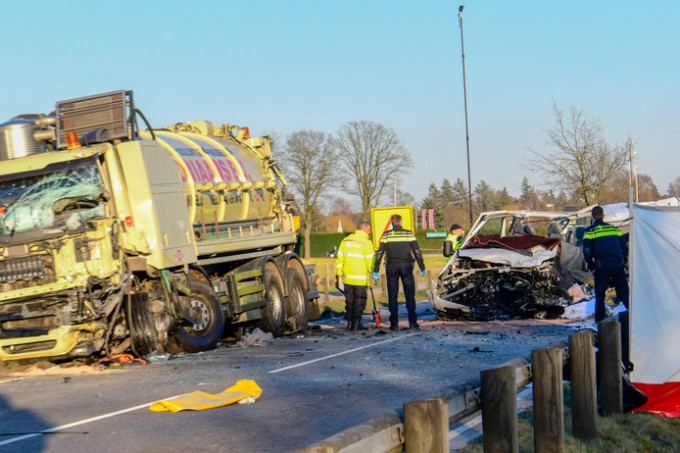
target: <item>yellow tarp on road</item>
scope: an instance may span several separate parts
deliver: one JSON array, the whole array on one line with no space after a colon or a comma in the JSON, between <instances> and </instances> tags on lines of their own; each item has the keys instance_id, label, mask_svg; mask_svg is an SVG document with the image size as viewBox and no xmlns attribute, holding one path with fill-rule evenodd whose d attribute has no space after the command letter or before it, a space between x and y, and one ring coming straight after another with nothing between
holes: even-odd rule
<instances>
[{"instance_id":1,"label":"yellow tarp on road","mask_svg":"<svg viewBox=\"0 0 680 453\"><path fill-rule=\"evenodd\" d=\"M198 391L179 396L168 400L160 401L154 403L150 406L150 410L157 412L176 412L188 410L205 410L232 404L248 398L255 400L259 398L263 390L252 380L239 380L235 385L216 395L214 395Z\"/></svg>"}]
</instances>

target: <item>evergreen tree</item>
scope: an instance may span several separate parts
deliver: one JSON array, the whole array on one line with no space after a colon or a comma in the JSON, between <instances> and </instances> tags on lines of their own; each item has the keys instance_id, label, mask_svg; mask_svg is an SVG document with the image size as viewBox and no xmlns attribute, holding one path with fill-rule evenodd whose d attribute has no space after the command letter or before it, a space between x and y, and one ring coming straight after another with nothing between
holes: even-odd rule
<instances>
[{"instance_id":1,"label":"evergreen tree","mask_svg":"<svg viewBox=\"0 0 680 453\"><path fill-rule=\"evenodd\" d=\"M495 191L490 185L483 180L482 180L475 186L474 193L474 201L477 212L478 215L480 212L491 211L495 209L496 203Z\"/></svg>"},{"instance_id":2,"label":"evergreen tree","mask_svg":"<svg viewBox=\"0 0 680 453\"><path fill-rule=\"evenodd\" d=\"M457 179L453 187L453 193L454 203L463 207L467 207L469 197L468 188L467 186L461 178L457 178Z\"/></svg>"},{"instance_id":3,"label":"evergreen tree","mask_svg":"<svg viewBox=\"0 0 680 453\"><path fill-rule=\"evenodd\" d=\"M515 203L515 199L508 192L506 186L501 190L497 191L496 196L496 201L497 209L504 209L505 206Z\"/></svg>"},{"instance_id":4,"label":"evergreen tree","mask_svg":"<svg viewBox=\"0 0 680 453\"><path fill-rule=\"evenodd\" d=\"M442 183L440 190L441 196L441 203L444 208L449 204L456 202L456 195L454 189L454 187L449 180L445 178Z\"/></svg>"}]
</instances>

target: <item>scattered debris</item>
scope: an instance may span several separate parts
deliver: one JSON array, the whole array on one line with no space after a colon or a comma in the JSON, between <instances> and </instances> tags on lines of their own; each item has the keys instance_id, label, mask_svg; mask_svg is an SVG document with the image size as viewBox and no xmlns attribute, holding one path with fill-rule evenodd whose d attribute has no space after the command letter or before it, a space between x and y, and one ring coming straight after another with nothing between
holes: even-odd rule
<instances>
[{"instance_id":1,"label":"scattered debris","mask_svg":"<svg viewBox=\"0 0 680 453\"><path fill-rule=\"evenodd\" d=\"M272 333L263 331L259 328L255 328L252 332L245 333L242 337L236 344L236 346L244 347L249 346L265 346L274 343L274 337Z\"/></svg>"},{"instance_id":2,"label":"scattered debris","mask_svg":"<svg viewBox=\"0 0 680 453\"><path fill-rule=\"evenodd\" d=\"M103 358L98 361L98 365L101 365L105 367L121 367L125 365L146 365L147 361L141 358L137 358L130 354L118 354L112 356Z\"/></svg>"}]
</instances>

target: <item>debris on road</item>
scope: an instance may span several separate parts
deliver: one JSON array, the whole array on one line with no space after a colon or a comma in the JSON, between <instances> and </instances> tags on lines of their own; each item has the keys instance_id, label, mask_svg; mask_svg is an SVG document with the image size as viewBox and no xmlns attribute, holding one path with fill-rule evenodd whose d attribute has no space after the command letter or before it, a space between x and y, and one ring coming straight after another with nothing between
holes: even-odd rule
<instances>
[{"instance_id":1,"label":"debris on road","mask_svg":"<svg viewBox=\"0 0 680 453\"><path fill-rule=\"evenodd\" d=\"M273 334L269 332L265 332L259 328L255 328L252 332L245 333L241 339L235 345L240 347L255 346L265 346L274 343L274 338Z\"/></svg>"},{"instance_id":2,"label":"debris on road","mask_svg":"<svg viewBox=\"0 0 680 453\"><path fill-rule=\"evenodd\" d=\"M235 385L216 395L214 395L199 391L193 392L175 397L168 400L159 401L154 403L150 406L150 410L156 412L169 412L192 411L206 410L229 405L236 403L245 404L252 404L261 396L262 390L253 380L239 380Z\"/></svg>"}]
</instances>

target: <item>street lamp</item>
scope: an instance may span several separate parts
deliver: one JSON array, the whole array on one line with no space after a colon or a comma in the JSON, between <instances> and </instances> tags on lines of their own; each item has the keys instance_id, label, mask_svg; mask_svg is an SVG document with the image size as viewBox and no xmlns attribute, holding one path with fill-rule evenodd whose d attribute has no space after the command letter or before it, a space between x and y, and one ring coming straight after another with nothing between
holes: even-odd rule
<instances>
[{"instance_id":1,"label":"street lamp","mask_svg":"<svg viewBox=\"0 0 680 453\"><path fill-rule=\"evenodd\" d=\"M464 43L463 22L463 17L462 13L465 5L459 5L459 22L461 34L462 65L463 75L464 101L466 137L467 159L468 189L469 217L470 227L473 225L472 207L471 175L470 166L470 152L469 135L468 118L467 97L466 82L465 59Z\"/></svg>"}]
</instances>

